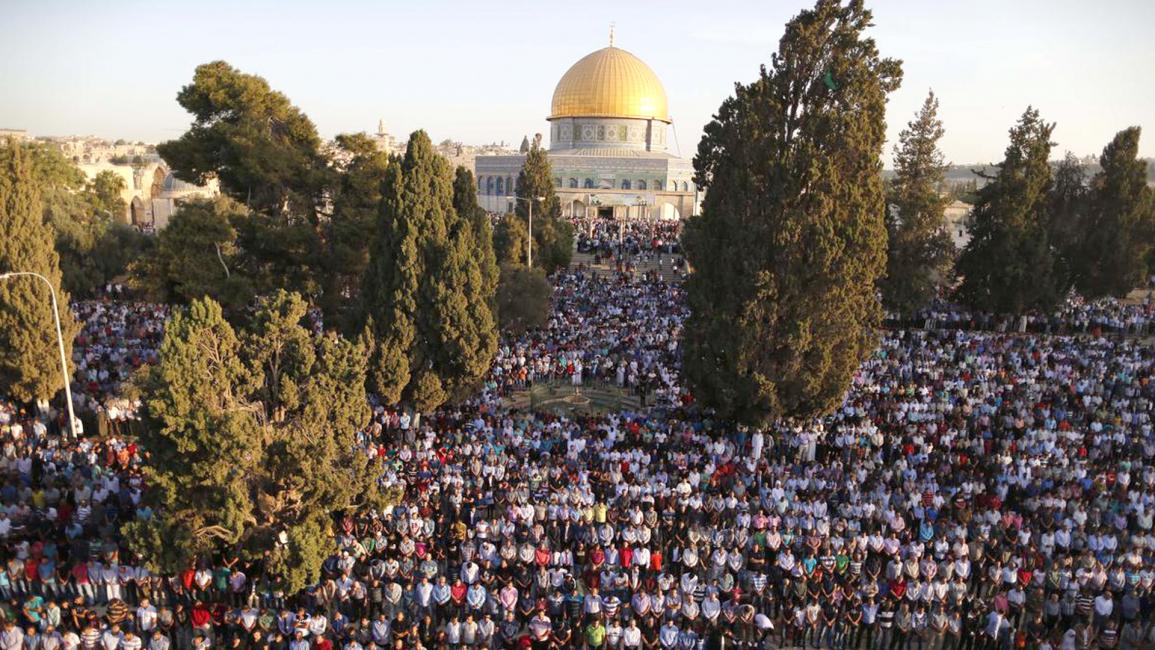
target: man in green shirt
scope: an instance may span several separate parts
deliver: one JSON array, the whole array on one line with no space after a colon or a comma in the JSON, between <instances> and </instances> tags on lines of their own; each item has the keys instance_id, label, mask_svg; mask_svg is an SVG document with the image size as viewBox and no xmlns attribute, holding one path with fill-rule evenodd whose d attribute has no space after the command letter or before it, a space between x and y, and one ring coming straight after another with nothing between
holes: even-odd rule
<instances>
[{"instance_id":1,"label":"man in green shirt","mask_svg":"<svg viewBox=\"0 0 1155 650\"><path fill-rule=\"evenodd\" d=\"M594 619L591 623L586 626L585 632L588 648L602 648L604 644L606 635L606 630L600 618Z\"/></svg>"}]
</instances>

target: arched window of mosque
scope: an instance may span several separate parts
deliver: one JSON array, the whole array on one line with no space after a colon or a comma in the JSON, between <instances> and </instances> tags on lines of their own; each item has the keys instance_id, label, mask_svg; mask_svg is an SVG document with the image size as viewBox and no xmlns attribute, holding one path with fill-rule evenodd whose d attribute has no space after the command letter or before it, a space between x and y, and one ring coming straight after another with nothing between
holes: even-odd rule
<instances>
[{"instance_id":1,"label":"arched window of mosque","mask_svg":"<svg viewBox=\"0 0 1155 650\"><path fill-rule=\"evenodd\" d=\"M621 185L621 189L626 190L632 189L631 188L631 182L627 179L623 179Z\"/></svg>"},{"instance_id":2,"label":"arched window of mosque","mask_svg":"<svg viewBox=\"0 0 1155 650\"><path fill-rule=\"evenodd\" d=\"M558 177L554 179L555 187L561 188L562 186L562 178Z\"/></svg>"},{"instance_id":3,"label":"arched window of mosque","mask_svg":"<svg viewBox=\"0 0 1155 650\"><path fill-rule=\"evenodd\" d=\"M595 188L593 179L587 178L586 178L584 182L584 188L587 189L591 189Z\"/></svg>"},{"instance_id":4,"label":"arched window of mosque","mask_svg":"<svg viewBox=\"0 0 1155 650\"><path fill-rule=\"evenodd\" d=\"M488 195L492 195L494 192L494 177L490 176L491 177L486 177L486 182L485 184L486 188L485 193Z\"/></svg>"},{"instance_id":5,"label":"arched window of mosque","mask_svg":"<svg viewBox=\"0 0 1155 650\"><path fill-rule=\"evenodd\" d=\"M496 180L496 191L498 195L505 195L504 186L504 178L498 177Z\"/></svg>"},{"instance_id":6,"label":"arched window of mosque","mask_svg":"<svg viewBox=\"0 0 1155 650\"><path fill-rule=\"evenodd\" d=\"M646 190L647 188L647 184L645 180L638 180L636 186L638 190Z\"/></svg>"},{"instance_id":7,"label":"arched window of mosque","mask_svg":"<svg viewBox=\"0 0 1155 650\"><path fill-rule=\"evenodd\" d=\"M661 191L663 187L662 182L660 179L654 181L654 189L658 191Z\"/></svg>"},{"instance_id":8,"label":"arched window of mosque","mask_svg":"<svg viewBox=\"0 0 1155 650\"><path fill-rule=\"evenodd\" d=\"M568 187L572 189L574 189L578 188L578 182L576 178L569 178L568 181Z\"/></svg>"},{"instance_id":9,"label":"arched window of mosque","mask_svg":"<svg viewBox=\"0 0 1155 650\"><path fill-rule=\"evenodd\" d=\"M681 189L684 193L685 192L689 191L688 184L687 182L683 181L681 185Z\"/></svg>"}]
</instances>

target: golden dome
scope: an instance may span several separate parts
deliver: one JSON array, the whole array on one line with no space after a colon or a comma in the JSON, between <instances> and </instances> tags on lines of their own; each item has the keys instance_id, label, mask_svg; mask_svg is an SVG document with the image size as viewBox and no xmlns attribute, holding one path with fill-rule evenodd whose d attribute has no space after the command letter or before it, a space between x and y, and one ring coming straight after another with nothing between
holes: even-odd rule
<instances>
[{"instance_id":1,"label":"golden dome","mask_svg":"<svg viewBox=\"0 0 1155 650\"><path fill-rule=\"evenodd\" d=\"M627 51L611 46L593 52L576 62L559 81L553 94L550 119L569 117L608 117L654 119L669 122L666 93L656 74L641 60Z\"/></svg>"}]
</instances>

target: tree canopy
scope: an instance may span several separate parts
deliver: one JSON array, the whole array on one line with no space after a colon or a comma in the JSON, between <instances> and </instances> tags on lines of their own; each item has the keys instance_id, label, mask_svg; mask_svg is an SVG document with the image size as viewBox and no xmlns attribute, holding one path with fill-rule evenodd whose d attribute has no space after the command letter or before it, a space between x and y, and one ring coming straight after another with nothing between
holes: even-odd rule
<instances>
[{"instance_id":1,"label":"tree canopy","mask_svg":"<svg viewBox=\"0 0 1155 650\"><path fill-rule=\"evenodd\" d=\"M238 225L237 238L248 272L262 294L283 286L316 298L325 284L323 260L327 260L322 224L328 219L329 200L335 174L312 121L281 93L271 89L262 77L241 72L221 60L197 66L192 83L181 88L176 101L194 117L189 130L178 139L158 144L158 151L178 178L201 185L214 176L219 180L222 193L251 210L251 217Z\"/></svg>"},{"instance_id":2,"label":"tree canopy","mask_svg":"<svg viewBox=\"0 0 1155 650\"><path fill-rule=\"evenodd\" d=\"M501 266L501 279L498 286L496 300L498 319L502 330L514 336L518 336L530 329L545 326L549 316L552 287L541 268L530 269L522 264L506 264Z\"/></svg>"},{"instance_id":3,"label":"tree canopy","mask_svg":"<svg viewBox=\"0 0 1155 650\"><path fill-rule=\"evenodd\" d=\"M499 265L523 265L527 264L528 238L527 223L513 214L506 214L501 217L493 233L495 255Z\"/></svg>"},{"instance_id":4,"label":"tree canopy","mask_svg":"<svg viewBox=\"0 0 1155 650\"><path fill-rule=\"evenodd\" d=\"M1083 165L1075 155L1069 151L1054 169L1053 178L1047 201L1048 230L1057 254L1056 266L1061 276L1075 282L1075 276L1079 271L1077 265L1083 243L1081 239L1086 226L1087 180Z\"/></svg>"},{"instance_id":5,"label":"tree canopy","mask_svg":"<svg viewBox=\"0 0 1155 650\"><path fill-rule=\"evenodd\" d=\"M3 235L0 239L0 273L31 272L44 276L56 291L66 356L71 359L72 342L79 329L68 306L69 296L63 291L59 257L53 245L53 229L45 222L41 196L42 186L30 153L14 140L0 142L0 222L3 226ZM53 310L49 288L38 278L26 276L0 280L0 382L12 397L25 401L50 398L63 388L63 383Z\"/></svg>"},{"instance_id":6,"label":"tree canopy","mask_svg":"<svg viewBox=\"0 0 1155 650\"><path fill-rule=\"evenodd\" d=\"M555 190L552 169L546 152L536 139L528 151L516 184L516 195L520 200L516 201L515 213L529 231L529 201L533 201L533 214L532 233L534 248L534 266L540 266L549 274L560 268L568 266L572 258L573 236L572 226L561 218L561 206Z\"/></svg>"},{"instance_id":7,"label":"tree canopy","mask_svg":"<svg viewBox=\"0 0 1155 650\"><path fill-rule=\"evenodd\" d=\"M894 150L895 178L890 182L886 220L888 234L887 275L880 283L884 304L889 308L904 313L910 313L924 306L935 297L939 286L950 279L955 250L944 219L944 210L950 199L941 192L948 166L937 144L944 133L938 114L939 101L931 91L917 115L901 133Z\"/></svg>"},{"instance_id":8,"label":"tree canopy","mask_svg":"<svg viewBox=\"0 0 1155 650\"><path fill-rule=\"evenodd\" d=\"M248 211L226 196L185 201L166 227L156 237L155 247L132 267L133 284L152 300L169 303L185 304L207 296L232 311L247 307L256 294L256 288L246 269L245 260L238 246L237 224L242 223L248 218Z\"/></svg>"},{"instance_id":9,"label":"tree canopy","mask_svg":"<svg viewBox=\"0 0 1155 650\"><path fill-rule=\"evenodd\" d=\"M222 60L197 66L191 84L184 86L177 96L177 102L194 117L190 129L178 139L159 144L157 150L179 179L202 185L213 177L218 179L223 192L257 212L273 215L312 215L318 203L326 165L321 152L321 141L312 122L281 93L273 90L262 77L241 72Z\"/></svg>"},{"instance_id":10,"label":"tree canopy","mask_svg":"<svg viewBox=\"0 0 1155 650\"><path fill-rule=\"evenodd\" d=\"M403 402L425 413L448 400L462 397L488 370L497 346L496 323L492 312L493 290L480 261L493 254L481 252L492 243L476 236L476 224L470 215L460 215L454 206L454 175L445 159L435 153L427 135L421 130L411 135L404 160L386 170L381 211L363 285L367 318L373 337L374 351L369 380L376 393L391 402Z\"/></svg>"},{"instance_id":11,"label":"tree canopy","mask_svg":"<svg viewBox=\"0 0 1155 650\"><path fill-rule=\"evenodd\" d=\"M11 143L22 149L30 163L31 173L40 195L44 219L52 228L65 290L75 297L89 297L106 284L125 273L129 265L150 247L150 239L124 223L125 205L120 193L124 187L124 178L108 170L101 171L89 182L84 173L56 147L38 142Z\"/></svg>"},{"instance_id":12,"label":"tree canopy","mask_svg":"<svg viewBox=\"0 0 1155 650\"><path fill-rule=\"evenodd\" d=\"M319 303L328 321L348 332L358 323L362 311L358 305L362 279L368 266L371 235L381 208L381 189L387 167L391 164L388 154L380 150L370 138L363 134L341 134L336 137L335 144L339 153L338 160L334 162L335 175L332 181L332 215L323 226L326 253L322 261L322 293Z\"/></svg>"},{"instance_id":13,"label":"tree canopy","mask_svg":"<svg viewBox=\"0 0 1155 650\"><path fill-rule=\"evenodd\" d=\"M973 308L999 313L1021 313L1028 310L1051 310L1063 296L1066 286L1050 236L1050 195L1052 172L1048 159L1053 144L1050 139L1055 124L1044 122L1036 109L1029 107L1010 131L1010 142L1002 162L988 184L981 188L971 218L971 238L958 260L957 269L963 279L957 298Z\"/></svg>"},{"instance_id":14,"label":"tree canopy","mask_svg":"<svg viewBox=\"0 0 1155 650\"><path fill-rule=\"evenodd\" d=\"M500 272L495 249L494 234L488 215L477 202L477 186L472 172L459 165L456 169L453 188L454 194L454 208L460 217L467 220L471 226L471 234L475 241L474 250L483 280L483 292L487 295L493 295L498 284Z\"/></svg>"},{"instance_id":15,"label":"tree canopy","mask_svg":"<svg viewBox=\"0 0 1155 650\"><path fill-rule=\"evenodd\" d=\"M1132 290L1147 284L1147 261L1155 236L1155 202L1147 181L1146 161L1137 158L1141 129L1136 126L1120 131L1104 149L1100 158L1100 171L1091 179L1084 206L1085 211L1078 255L1073 256L1076 286L1085 295L1093 297L1109 296L1124 297Z\"/></svg>"},{"instance_id":16,"label":"tree canopy","mask_svg":"<svg viewBox=\"0 0 1155 650\"><path fill-rule=\"evenodd\" d=\"M332 513L384 506L389 497L380 490L374 459L358 451L357 434L369 421L370 410L365 393L366 354L361 345L332 334L316 338L302 324L307 307L299 295L280 292L260 303L249 330L238 334L224 318L220 306L210 299L194 300L188 308L177 311L167 326L159 361L136 379L147 423L140 438L152 460L145 469L151 486L147 496L156 513L152 519L133 521L124 528L130 547L148 559L151 569L173 573L216 551L228 550L250 560L263 559L286 591L294 592L316 582L330 546Z\"/></svg>"},{"instance_id":17,"label":"tree canopy","mask_svg":"<svg viewBox=\"0 0 1155 650\"><path fill-rule=\"evenodd\" d=\"M701 216L688 218L682 244L693 271L686 284L690 314L685 327L684 371L697 399L723 417L759 426L782 416L814 416L835 409L857 366L872 352L882 312L874 285L885 269L886 237L880 157L885 139L884 113L887 94L900 85L901 63L880 57L873 40L864 36L872 17L860 1L821 0L790 21L769 66L749 85L738 85L707 126L695 160L696 182L707 190Z\"/></svg>"}]
</instances>

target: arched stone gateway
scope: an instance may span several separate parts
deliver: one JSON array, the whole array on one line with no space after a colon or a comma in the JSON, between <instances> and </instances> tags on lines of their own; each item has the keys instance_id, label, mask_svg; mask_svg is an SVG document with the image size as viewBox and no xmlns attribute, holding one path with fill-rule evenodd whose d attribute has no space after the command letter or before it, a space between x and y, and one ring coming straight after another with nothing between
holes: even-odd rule
<instances>
[{"instance_id":1,"label":"arched stone gateway","mask_svg":"<svg viewBox=\"0 0 1155 650\"><path fill-rule=\"evenodd\" d=\"M681 218L681 215L676 206L667 202L659 204L658 209L658 218L664 220L676 220Z\"/></svg>"}]
</instances>

